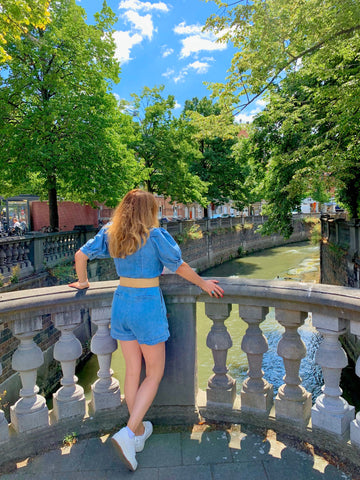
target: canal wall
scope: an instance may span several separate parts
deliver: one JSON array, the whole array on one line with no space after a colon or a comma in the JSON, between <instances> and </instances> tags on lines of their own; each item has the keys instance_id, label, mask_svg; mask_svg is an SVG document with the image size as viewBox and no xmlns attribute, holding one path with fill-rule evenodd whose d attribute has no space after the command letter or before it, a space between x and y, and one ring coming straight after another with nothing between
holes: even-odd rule
<instances>
[{"instance_id":1,"label":"canal wall","mask_svg":"<svg viewBox=\"0 0 360 480\"><path fill-rule=\"evenodd\" d=\"M360 227L359 220L346 221L344 218L333 218L328 215L323 215L321 219L320 269L321 273L320 283L329 284L360 289ZM347 332L341 337L341 341L348 355L352 360L355 363L360 354L360 339L354 335Z\"/></svg>"}]
</instances>

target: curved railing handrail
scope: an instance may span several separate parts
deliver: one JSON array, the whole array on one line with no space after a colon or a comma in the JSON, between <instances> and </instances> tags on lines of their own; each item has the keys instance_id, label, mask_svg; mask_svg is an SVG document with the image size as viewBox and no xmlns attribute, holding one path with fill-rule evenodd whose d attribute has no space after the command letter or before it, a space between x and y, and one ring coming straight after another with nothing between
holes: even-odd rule
<instances>
[{"instance_id":1,"label":"curved railing handrail","mask_svg":"<svg viewBox=\"0 0 360 480\"><path fill-rule=\"evenodd\" d=\"M196 297L200 301L214 303L238 303L242 299L253 299L255 305L285 308L286 305L299 308L302 304L307 307L302 310L321 312L330 307L339 315L360 323L360 317L356 316L360 309L360 291L356 289L331 285L275 280L218 278L220 285L225 289L225 296L220 299L211 299L197 287L179 279L173 280L170 275L160 281L165 295L176 295ZM115 281L93 282L90 289L82 291L76 291L65 285L5 293L0 295L0 325L4 316L18 314L35 310L41 314L51 306L51 311L63 311L64 305L76 304L81 307L90 307L98 302L99 298L111 301L113 293L119 282Z\"/></svg>"}]
</instances>

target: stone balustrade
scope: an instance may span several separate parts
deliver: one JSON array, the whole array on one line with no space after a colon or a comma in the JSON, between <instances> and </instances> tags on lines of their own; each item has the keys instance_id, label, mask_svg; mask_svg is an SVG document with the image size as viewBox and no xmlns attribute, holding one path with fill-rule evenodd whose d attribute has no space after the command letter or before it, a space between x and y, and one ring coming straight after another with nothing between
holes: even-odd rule
<instances>
[{"instance_id":1,"label":"stone balustrade","mask_svg":"<svg viewBox=\"0 0 360 480\"><path fill-rule=\"evenodd\" d=\"M36 233L23 236L6 237L0 238L0 274L5 281L10 280L14 274L14 268L18 267L17 277L20 279L45 270L45 268L57 265L63 261L73 259L74 254L81 244L96 233L95 229L88 233L77 231L53 233L42 234Z\"/></svg>"},{"instance_id":2,"label":"stone balustrade","mask_svg":"<svg viewBox=\"0 0 360 480\"><path fill-rule=\"evenodd\" d=\"M360 448L360 412L355 417L355 409L341 396L340 379L341 371L347 364L347 358L338 337L348 331L360 338L360 294L357 290L341 287L291 282L222 278L219 282L226 292L222 299L211 298L175 275L165 275L160 279L167 306L171 336L166 346L167 354L165 375L148 416L156 422L172 424L197 422L200 415L209 420L239 423L246 422L297 434L305 440L358 459ZM127 419L126 405L122 397L118 379L114 378L111 368L111 356L118 346L110 336L110 313L112 297L117 282L95 282L88 291L74 291L64 286L5 293L0 297L0 329L5 322L20 343L12 358L12 368L22 378L18 399L10 408L10 420L0 411L0 448L2 453L0 463L34 450L34 438L45 446L49 439L60 442L65 431L75 431L96 434L98 428L109 430ZM53 408L49 409L37 386L37 372L43 361L43 353L33 339L42 328L42 316L50 314L55 327L61 334L54 348L54 356L62 370L61 386L53 395ZM305 356L306 349L298 330L310 313L313 324L321 334L323 339L317 351L316 361L322 368L324 383L321 394L312 406L311 395L303 386L299 373L300 363ZM91 388L91 399L87 402L75 372L76 361L81 356L81 344L73 333L83 318L82 311L88 311L94 328L90 347L99 364L98 377ZM285 375L275 398L273 389L262 369L262 359L269 346L260 326L270 308L275 308L275 318L284 328L277 351L284 363ZM227 354L233 343L226 326L227 319L234 308L238 308L239 322L245 322L248 327L240 345L248 360L248 376L238 389L227 368ZM209 372L207 392L199 391L197 384L196 323L196 302L205 302L205 313L212 323L206 343L212 352L214 360L213 372ZM360 359L357 360L356 372L360 377Z\"/></svg>"}]
</instances>

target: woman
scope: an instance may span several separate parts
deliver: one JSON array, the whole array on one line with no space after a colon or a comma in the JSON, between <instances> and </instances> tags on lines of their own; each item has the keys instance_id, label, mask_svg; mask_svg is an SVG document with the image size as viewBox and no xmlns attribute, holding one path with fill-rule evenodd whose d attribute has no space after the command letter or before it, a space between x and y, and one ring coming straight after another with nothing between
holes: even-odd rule
<instances>
[{"instance_id":1,"label":"woman","mask_svg":"<svg viewBox=\"0 0 360 480\"><path fill-rule=\"evenodd\" d=\"M152 434L152 424L142 420L153 401L164 373L165 359L165 342L169 336L169 332L165 305L159 285L159 277L165 267L198 286L211 296L218 297L223 296L223 291L216 280L205 280L198 275L182 260L180 248L166 230L158 227L158 205L153 195L140 189L136 189L127 193L115 211L111 223L102 228L98 234L84 245L75 255L75 262L78 281L70 284L70 288L85 289L89 287L87 276L87 259L113 257L120 281L113 298L111 321L111 336L120 342L126 365L125 380L125 397L130 416L127 425L112 437L112 442L118 450L123 461L131 471L135 471L137 467L136 454L144 448L145 441ZM142 357L145 359L146 377L140 385Z\"/></svg>"}]
</instances>

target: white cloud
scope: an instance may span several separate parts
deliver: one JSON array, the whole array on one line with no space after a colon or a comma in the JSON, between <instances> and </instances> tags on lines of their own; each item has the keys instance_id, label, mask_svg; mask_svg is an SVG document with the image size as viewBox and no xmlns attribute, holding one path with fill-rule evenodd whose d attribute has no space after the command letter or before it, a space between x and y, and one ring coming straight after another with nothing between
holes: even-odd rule
<instances>
[{"instance_id":1,"label":"white cloud","mask_svg":"<svg viewBox=\"0 0 360 480\"><path fill-rule=\"evenodd\" d=\"M227 48L227 44L216 43L215 39L205 38L199 35L196 35L185 38L181 41L183 46L182 47L180 55L180 58L184 58L189 56L194 53L197 53L201 51L219 51L223 50Z\"/></svg>"},{"instance_id":2,"label":"white cloud","mask_svg":"<svg viewBox=\"0 0 360 480\"><path fill-rule=\"evenodd\" d=\"M125 16L129 22L133 24L134 28L139 31L140 35L146 37L150 40L152 39L152 35L154 30L154 26L152 20L152 18L150 14L143 16L140 15L136 12L131 10L124 13Z\"/></svg>"},{"instance_id":3,"label":"white cloud","mask_svg":"<svg viewBox=\"0 0 360 480\"><path fill-rule=\"evenodd\" d=\"M181 106L183 105L179 104L176 100L175 103L174 109L179 109L183 107Z\"/></svg>"},{"instance_id":4,"label":"white cloud","mask_svg":"<svg viewBox=\"0 0 360 480\"><path fill-rule=\"evenodd\" d=\"M209 63L202 61L194 61L196 62L190 63L180 70L177 74L173 69L169 69L161 75L167 78L171 78L176 83L184 81L186 77L191 71L195 71L196 74L206 74L211 66Z\"/></svg>"},{"instance_id":5,"label":"white cloud","mask_svg":"<svg viewBox=\"0 0 360 480\"><path fill-rule=\"evenodd\" d=\"M130 32L116 31L112 34L116 45L115 56L121 63L126 63L131 59L130 52L134 45L141 43L144 38L136 32L133 36Z\"/></svg>"},{"instance_id":6,"label":"white cloud","mask_svg":"<svg viewBox=\"0 0 360 480\"><path fill-rule=\"evenodd\" d=\"M208 69L210 68L210 64L205 62L195 61L187 66L188 69L193 69L197 72L195 73L202 74L207 73Z\"/></svg>"},{"instance_id":7,"label":"white cloud","mask_svg":"<svg viewBox=\"0 0 360 480\"><path fill-rule=\"evenodd\" d=\"M167 71L162 74L162 76L166 77L167 78L172 77L175 73L176 72L172 69L169 69L168 67Z\"/></svg>"},{"instance_id":8,"label":"white cloud","mask_svg":"<svg viewBox=\"0 0 360 480\"><path fill-rule=\"evenodd\" d=\"M242 113L235 116L235 122L240 123L252 123L254 118L254 115L250 114Z\"/></svg>"},{"instance_id":9,"label":"white cloud","mask_svg":"<svg viewBox=\"0 0 360 480\"><path fill-rule=\"evenodd\" d=\"M122 0L119 4L119 10L125 10L121 15L121 19L127 22L131 25L130 30L126 31L118 31L114 32L113 36L116 43L116 50L115 55L118 60L123 63L127 62L131 60L131 51L134 46L141 43L145 39L152 40L154 31L158 31L154 27L152 14L156 12L168 12L169 9L166 3L159 1L161 2L152 3L148 1L134 0ZM142 15L138 12L151 12L148 14Z\"/></svg>"},{"instance_id":10,"label":"white cloud","mask_svg":"<svg viewBox=\"0 0 360 480\"><path fill-rule=\"evenodd\" d=\"M174 27L174 31L176 34L185 35L201 34L202 32L203 26L198 24L194 25L186 25L185 22L181 22L180 24Z\"/></svg>"},{"instance_id":11,"label":"white cloud","mask_svg":"<svg viewBox=\"0 0 360 480\"><path fill-rule=\"evenodd\" d=\"M163 2L159 2L155 3L145 2L138 0L122 0L119 5L119 9L130 10L136 11L138 10L147 11L158 10L156 11L168 12L169 10L168 6Z\"/></svg>"},{"instance_id":12,"label":"white cloud","mask_svg":"<svg viewBox=\"0 0 360 480\"><path fill-rule=\"evenodd\" d=\"M181 40L182 46L180 58L185 58L193 54L199 53L201 51L219 51L227 49L227 43L216 43L217 36L210 32L203 32L203 26L198 24L188 25L182 21L179 25L175 26L174 31L177 34L186 36Z\"/></svg>"},{"instance_id":13,"label":"white cloud","mask_svg":"<svg viewBox=\"0 0 360 480\"><path fill-rule=\"evenodd\" d=\"M162 48L162 57L165 58L174 53L174 52L173 48L168 48L165 46L163 47Z\"/></svg>"}]
</instances>

